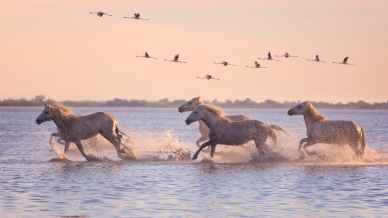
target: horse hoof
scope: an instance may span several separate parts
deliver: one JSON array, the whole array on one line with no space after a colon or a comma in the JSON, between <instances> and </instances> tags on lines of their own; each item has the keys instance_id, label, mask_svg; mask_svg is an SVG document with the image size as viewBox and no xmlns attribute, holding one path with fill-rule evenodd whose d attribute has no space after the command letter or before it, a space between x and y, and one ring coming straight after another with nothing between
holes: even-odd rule
<instances>
[{"instance_id":1,"label":"horse hoof","mask_svg":"<svg viewBox=\"0 0 388 218\"><path fill-rule=\"evenodd\" d=\"M88 160L86 161L99 161L99 159L95 156L90 155L89 156L88 155L86 159Z\"/></svg>"}]
</instances>

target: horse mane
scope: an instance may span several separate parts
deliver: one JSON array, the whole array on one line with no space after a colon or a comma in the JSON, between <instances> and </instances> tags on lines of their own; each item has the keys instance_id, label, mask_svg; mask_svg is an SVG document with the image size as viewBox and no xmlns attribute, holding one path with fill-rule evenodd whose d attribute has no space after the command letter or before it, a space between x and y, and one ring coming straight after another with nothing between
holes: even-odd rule
<instances>
[{"instance_id":1,"label":"horse mane","mask_svg":"<svg viewBox=\"0 0 388 218\"><path fill-rule=\"evenodd\" d=\"M60 111L63 116L73 115L74 114L72 110L68 107L67 107L60 103L56 102L50 102L49 104L55 108L59 111Z\"/></svg>"},{"instance_id":2,"label":"horse mane","mask_svg":"<svg viewBox=\"0 0 388 218\"><path fill-rule=\"evenodd\" d=\"M214 105L206 104L201 104L203 105L199 105L201 106L205 109L217 116L225 117L224 116L224 111L220 108Z\"/></svg>"},{"instance_id":3,"label":"horse mane","mask_svg":"<svg viewBox=\"0 0 388 218\"><path fill-rule=\"evenodd\" d=\"M307 113L308 114L310 118L311 117L313 121L322 121L326 120L326 117L319 113L319 112L310 102Z\"/></svg>"}]
</instances>

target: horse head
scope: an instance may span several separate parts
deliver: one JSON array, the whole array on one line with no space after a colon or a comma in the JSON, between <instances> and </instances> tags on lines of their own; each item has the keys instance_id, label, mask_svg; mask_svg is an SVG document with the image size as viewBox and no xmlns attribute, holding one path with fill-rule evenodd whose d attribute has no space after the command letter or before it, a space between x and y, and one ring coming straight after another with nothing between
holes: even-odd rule
<instances>
[{"instance_id":1,"label":"horse head","mask_svg":"<svg viewBox=\"0 0 388 218\"><path fill-rule=\"evenodd\" d=\"M289 110L288 111L288 115L292 116L293 115L303 115L309 112L310 111L314 108L312 104L309 102L305 102L301 103L294 107Z\"/></svg>"},{"instance_id":2,"label":"horse head","mask_svg":"<svg viewBox=\"0 0 388 218\"><path fill-rule=\"evenodd\" d=\"M44 109L43 110L36 119L36 123L39 125L44 122L45 122L57 119L61 117L63 117L62 118L73 114L71 110L68 108L60 104L54 103L48 103L44 105Z\"/></svg>"},{"instance_id":3,"label":"horse head","mask_svg":"<svg viewBox=\"0 0 388 218\"><path fill-rule=\"evenodd\" d=\"M205 117L205 108L200 106L199 106L195 108L187 118L185 122L187 126L188 125L189 125L194 122L201 120Z\"/></svg>"},{"instance_id":4,"label":"horse head","mask_svg":"<svg viewBox=\"0 0 388 218\"><path fill-rule=\"evenodd\" d=\"M52 120L54 117L54 106L50 104L45 104L43 110L36 119L36 123L39 125L44 122L46 122Z\"/></svg>"},{"instance_id":5,"label":"horse head","mask_svg":"<svg viewBox=\"0 0 388 218\"><path fill-rule=\"evenodd\" d=\"M202 104L202 102L201 97L196 97L190 100L178 107L178 111L181 113L189 111L191 111L195 110L198 105Z\"/></svg>"}]
</instances>

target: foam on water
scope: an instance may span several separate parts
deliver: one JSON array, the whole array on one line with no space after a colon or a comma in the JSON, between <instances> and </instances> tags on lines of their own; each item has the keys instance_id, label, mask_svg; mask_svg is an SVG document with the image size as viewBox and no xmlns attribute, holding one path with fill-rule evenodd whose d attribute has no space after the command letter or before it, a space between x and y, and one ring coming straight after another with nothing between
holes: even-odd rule
<instances>
[{"instance_id":1,"label":"foam on water","mask_svg":"<svg viewBox=\"0 0 388 218\"><path fill-rule=\"evenodd\" d=\"M280 163L302 165L388 165L388 154L382 151L376 150L367 146L365 152L364 157L360 159L356 157L349 146L342 146L326 144L317 144L308 148L308 151L313 154L302 159L298 149L299 139L295 137L287 135L280 135L278 145L272 145L270 141L268 142L269 146L265 149L266 153L264 157L259 155L253 142L250 142L242 146L230 146L218 145L216 151L215 156L211 159L209 152L204 150L199 156L199 160L194 162L212 162L222 164L230 164L256 162L261 162ZM129 131L132 139L125 144L134 152L137 160L150 161L189 161L191 156L197 149L196 145L183 143L172 131L168 131L160 133L140 132ZM82 142L87 153L96 157L101 160L121 160L117 156L115 149L107 140L100 136L97 136ZM85 161L75 145L71 145L69 150L65 155L63 151L63 146L54 140L50 147L59 158L74 161Z\"/></svg>"},{"instance_id":2,"label":"foam on water","mask_svg":"<svg viewBox=\"0 0 388 218\"><path fill-rule=\"evenodd\" d=\"M190 159L190 152L189 146L179 141L179 139L172 134L170 130L162 133L151 133L145 132L141 133L137 132L131 132L130 141L128 138L125 143L128 148L130 148L135 155L137 160L186 160ZM82 141L86 153L95 157L100 160L120 160L112 144L99 135L98 136ZM75 145L71 144L69 151L64 154L64 146L60 144L54 139L53 142L50 146L52 150L57 156L60 159L65 159L73 161L81 161L85 160L80 153Z\"/></svg>"}]
</instances>

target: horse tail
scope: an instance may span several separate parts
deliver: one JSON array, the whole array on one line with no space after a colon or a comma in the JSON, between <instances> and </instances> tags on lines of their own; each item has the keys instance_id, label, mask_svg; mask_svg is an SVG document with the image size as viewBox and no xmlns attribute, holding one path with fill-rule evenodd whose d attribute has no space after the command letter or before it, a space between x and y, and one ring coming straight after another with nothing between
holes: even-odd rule
<instances>
[{"instance_id":1,"label":"horse tail","mask_svg":"<svg viewBox=\"0 0 388 218\"><path fill-rule=\"evenodd\" d=\"M365 132L363 128L361 128L361 147L359 153L360 155L364 155L365 151L366 144L365 137Z\"/></svg>"},{"instance_id":2,"label":"horse tail","mask_svg":"<svg viewBox=\"0 0 388 218\"><path fill-rule=\"evenodd\" d=\"M269 127L274 130L280 131L288 135L288 132L281 127L277 125L274 124L270 124Z\"/></svg>"},{"instance_id":3,"label":"horse tail","mask_svg":"<svg viewBox=\"0 0 388 218\"><path fill-rule=\"evenodd\" d=\"M116 134L121 135L125 135L123 136L129 137L126 133L122 131L117 127L116 128Z\"/></svg>"},{"instance_id":4,"label":"horse tail","mask_svg":"<svg viewBox=\"0 0 388 218\"><path fill-rule=\"evenodd\" d=\"M268 135L271 139L273 141L274 145L277 145L278 144L278 140L277 135L273 128L268 128L268 132L267 130Z\"/></svg>"}]
</instances>

